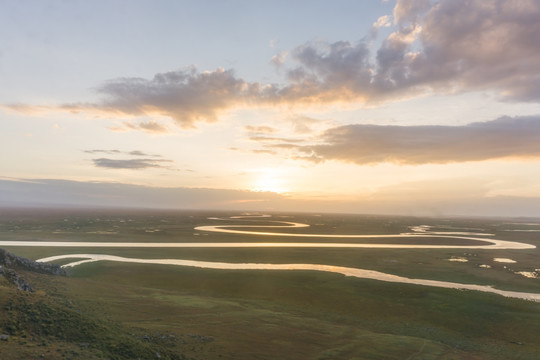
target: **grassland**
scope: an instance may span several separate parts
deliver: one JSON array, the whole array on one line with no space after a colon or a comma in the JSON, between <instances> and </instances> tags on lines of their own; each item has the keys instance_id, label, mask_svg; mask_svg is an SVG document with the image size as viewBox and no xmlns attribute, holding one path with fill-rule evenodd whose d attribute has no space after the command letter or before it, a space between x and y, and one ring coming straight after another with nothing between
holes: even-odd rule
<instances>
[{"instance_id":1,"label":"grassland","mask_svg":"<svg viewBox=\"0 0 540 360\"><path fill-rule=\"evenodd\" d=\"M37 285L38 294L26 295L26 303L39 301L39 296L57 299L68 299L84 318L77 321L94 321L104 334L89 340L59 337L57 346L50 343L39 349L55 351L58 356L74 351L81 354L79 358L106 357L117 346L110 334L117 333L123 344L139 351L161 351L162 356L174 356L199 359L538 359L540 355L540 304L472 291L460 291L350 278L335 274L303 271L280 272L270 271L227 271L156 265L97 262L70 269L68 278L54 278L28 274ZM168 258L234 262L310 263L339 265L375 270L403 276L469 283L490 284L509 290L540 292L540 280L519 275L518 271L534 272L539 266L537 249L524 251L402 250L363 249L358 251L329 249L107 249L105 253L131 257ZM206 242L229 241L253 241L253 237L228 234L196 234L195 226L212 223L206 218L216 213L125 213L81 212L37 214L8 212L0 215L0 236L2 240L139 241L190 241L201 238ZM472 219L432 219L300 214L273 214L283 220L310 223L312 232L391 234L410 231L409 226L425 224L448 229L481 229L501 239L539 244L538 233L509 231L523 229L537 229L528 220ZM32 248L12 247L10 251L32 258L36 258L64 253L105 252L100 249ZM22 330L40 335L40 328L39 321L16 322ZM164 344L141 341L143 335L158 340L164 334L174 334L174 340ZM5 304L24 295L12 290L2 293L1 303ZM513 264L495 263L494 257L505 257L518 261ZM4 312L3 330L13 322ZM450 262L451 257L465 258L469 262ZM77 341L91 344L82 350ZM63 318L53 311L50 318ZM216 214L221 217L237 214Z\"/></svg>"}]
</instances>

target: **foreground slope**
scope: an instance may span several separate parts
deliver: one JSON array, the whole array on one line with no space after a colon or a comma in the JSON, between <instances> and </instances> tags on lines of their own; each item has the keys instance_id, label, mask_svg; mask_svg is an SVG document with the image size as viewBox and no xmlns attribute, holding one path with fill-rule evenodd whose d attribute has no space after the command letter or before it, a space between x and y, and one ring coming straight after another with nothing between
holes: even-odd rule
<instances>
[{"instance_id":1,"label":"foreground slope","mask_svg":"<svg viewBox=\"0 0 540 360\"><path fill-rule=\"evenodd\" d=\"M54 275L66 275L58 266L39 264L29 260L15 256L0 249L0 343L0 359L103 359L185 359L179 352L171 351L169 343L174 343L175 337L171 335L163 339L141 334L145 329L139 329L137 333L103 317L97 312L82 307L65 297L63 278L54 278Z\"/></svg>"}]
</instances>

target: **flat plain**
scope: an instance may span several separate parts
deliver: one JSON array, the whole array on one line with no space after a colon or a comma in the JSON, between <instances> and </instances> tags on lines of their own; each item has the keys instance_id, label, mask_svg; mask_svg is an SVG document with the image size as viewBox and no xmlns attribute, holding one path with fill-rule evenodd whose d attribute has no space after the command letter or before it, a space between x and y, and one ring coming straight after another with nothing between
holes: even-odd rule
<instances>
[{"instance_id":1,"label":"flat plain","mask_svg":"<svg viewBox=\"0 0 540 360\"><path fill-rule=\"evenodd\" d=\"M150 337L172 335L175 340L166 344L171 354L198 359L535 359L540 356L540 303L481 292L377 281L318 271L220 270L181 266L98 261L68 268L69 277L46 277L27 274L37 289L69 299L90 317L105 318L132 333ZM521 242L539 246L540 223L533 219L431 218L385 216L271 213L267 218L233 218L240 213L206 212L103 210L33 210L11 209L0 212L0 241L159 242L344 242L344 239L233 234L201 231L195 227L209 225L250 225L253 232L272 221L303 223L310 227L285 229L287 233L389 235L428 230L433 233L482 233L489 238ZM521 250L469 249L389 249L287 248L60 248L13 246L6 249L17 255L35 259L64 254L104 254L147 259L177 259L234 263L319 264L371 270L411 278L493 286L499 289L540 294L540 282L536 277L540 268L538 248ZM364 243L433 243L449 245L467 245L475 242L464 239L429 237L406 239L397 237L388 239L349 239L345 241ZM58 264L66 264L76 260L62 259Z\"/></svg>"}]
</instances>

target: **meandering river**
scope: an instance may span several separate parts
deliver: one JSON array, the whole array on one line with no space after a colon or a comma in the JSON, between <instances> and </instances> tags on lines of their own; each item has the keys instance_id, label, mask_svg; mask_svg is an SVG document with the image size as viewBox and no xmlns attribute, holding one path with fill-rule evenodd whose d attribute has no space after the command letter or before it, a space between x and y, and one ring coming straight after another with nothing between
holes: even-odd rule
<instances>
[{"instance_id":1,"label":"meandering river","mask_svg":"<svg viewBox=\"0 0 540 360\"><path fill-rule=\"evenodd\" d=\"M275 264L253 263L234 263L214 262L174 259L150 259L130 258L100 254L67 254L43 258L36 261L45 262L67 259L84 259L63 265L63 267L74 267L85 263L99 261L108 261L134 263L157 264L184 266L212 269L243 270L301 270L322 271L342 274L346 276L390 282L410 284L466 290L473 290L498 294L504 296L529 300L540 301L540 294L500 290L486 285L465 284L433 280L417 279L413 279L371 270L337 266L312 264Z\"/></svg>"},{"instance_id":2,"label":"meandering river","mask_svg":"<svg viewBox=\"0 0 540 360\"><path fill-rule=\"evenodd\" d=\"M199 226L194 229L203 232L216 232L260 236L360 239L373 238L381 239L390 238L441 238L480 241L484 244L461 245L360 243L288 242L229 242L221 243L187 242L165 243L143 242L86 242L54 241L0 241L0 246L66 247L127 248L271 248L377 248L400 249L480 249L501 250L510 249L514 250L535 249L534 245L523 243L487 238L493 234L466 232L431 232L428 226L423 226L410 233L376 235L354 234L339 235L333 234L284 233L280 232L245 230L237 230L243 228L262 228L266 229L287 228L304 228L310 225L300 223L279 221L268 221L280 225L217 225ZM68 254L48 257L36 261L47 262L68 259L83 259L63 265L63 267L72 267L94 261L107 261L185 266L213 269L258 270L306 270L331 272L359 278L391 282L487 292L515 298L540 301L540 294L500 290L486 285L465 284L433 280L415 279L369 270L337 266L314 264L282 264L213 262L177 259L149 259L131 258L102 254ZM237 216L226 220L251 218L253 216ZM218 218L208 218L214 220L225 220Z\"/></svg>"}]
</instances>

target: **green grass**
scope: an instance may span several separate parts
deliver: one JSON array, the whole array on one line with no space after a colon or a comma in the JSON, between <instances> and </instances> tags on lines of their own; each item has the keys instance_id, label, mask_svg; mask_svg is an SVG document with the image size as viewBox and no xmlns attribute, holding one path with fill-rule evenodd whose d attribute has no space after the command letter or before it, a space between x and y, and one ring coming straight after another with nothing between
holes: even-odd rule
<instances>
[{"instance_id":1,"label":"green grass","mask_svg":"<svg viewBox=\"0 0 540 360\"><path fill-rule=\"evenodd\" d=\"M147 359L157 359L156 353L163 359L184 359L182 352L171 348L170 344L162 344L151 338L146 339L140 329L129 328L103 317L99 313L78 306L65 297L65 293L57 288L63 282L52 279L48 276L22 272L24 276L31 279L38 291L34 293L28 293L17 290L3 279L0 283L0 332L10 337L3 341L0 350L0 359L111 359L122 360L142 358Z\"/></svg>"},{"instance_id":2,"label":"green grass","mask_svg":"<svg viewBox=\"0 0 540 360\"><path fill-rule=\"evenodd\" d=\"M96 263L74 270L68 286L72 295L90 303L106 304L106 313L116 320L129 325L205 334L214 338L213 347L223 350L222 357L230 350L232 358L246 359L255 358L309 359L316 358L402 359L412 356L417 359L469 359L536 359L540 353L540 304L474 292L386 283L348 278L337 275L312 272L224 271L182 268L156 265L135 265L111 263ZM425 342L422 353L415 355Z\"/></svg>"},{"instance_id":3,"label":"green grass","mask_svg":"<svg viewBox=\"0 0 540 360\"><path fill-rule=\"evenodd\" d=\"M13 331L13 337L0 348L0 359L9 358L2 352L26 349L29 359L44 351L46 358L111 358L128 354L158 351L164 356L181 356L198 359L387 359L538 359L540 355L540 304L486 293L381 282L312 271L230 271L159 265L95 262L71 269L67 279L28 274L38 294L23 295L11 289L0 292L0 307L14 301L12 313L2 312L2 331ZM538 267L539 250L513 251L474 250L402 250L363 249L357 251L334 249L104 249L33 248L12 247L9 251L32 258L73 253L100 253L139 258L172 258L227 262L314 263L370 269L408 277L478 284L491 284L503 289L540 293L540 280L515 275L514 271L532 271ZM0 239L50 239L110 241L265 241L262 237L220 234L194 235L193 226L211 224L206 218L216 214L160 213L104 214L98 213L50 214L43 217L0 214ZM519 226L488 219L433 219L294 214L282 220L311 223L311 231L331 233L396 233L407 231L409 225L440 225L465 228L480 228L496 234L497 238L540 244L537 234L502 231ZM516 260L517 264L496 264L493 257L507 257ZM466 257L470 262L460 263L447 261L453 256ZM161 341L163 335L172 333L177 341ZM80 348L84 338L91 338L92 346ZM95 233L112 229L119 232L113 235ZM48 328L46 319L58 319ZM490 264L492 269L479 268L480 264ZM161 232L145 233L149 229L159 228ZM146 333L152 341L141 341ZM52 326L52 335L43 333ZM73 306L65 308L67 298ZM20 318L12 314L31 314Z\"/></svg>"}]
</instances>

